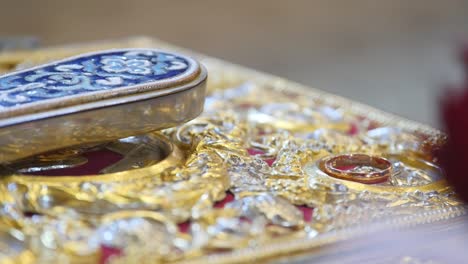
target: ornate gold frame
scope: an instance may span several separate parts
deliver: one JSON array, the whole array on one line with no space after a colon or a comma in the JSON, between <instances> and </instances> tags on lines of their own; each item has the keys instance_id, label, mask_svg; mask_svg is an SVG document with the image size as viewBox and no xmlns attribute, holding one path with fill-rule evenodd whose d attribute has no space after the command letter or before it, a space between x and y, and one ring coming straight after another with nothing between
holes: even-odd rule
<instances>
[{"instance_id":1,"label":"ornate gold frame","mask_svg":"<svg viewBox=\"0 0 468 264\"><path fill-rule=\"evenodd\" d=\"M132 38L132 39L78 46L52 48L35 51L4 54L0 54L0 64L9 64L26 60L30 63L35 64L80 53L109 48L134 47L154 47L186 53L192 55L208 68L211 78L208 82L208 92L213 92L248 81L271 90L283 93L296 93L305 95L326 105L339 106L354 114L367 116L369 120L377 121L384 126L398 127L412 133L420 133L427 136L425 144L432 145L437 145L445 140L445 135L436 129L376 109L369 106L298 84L278 77L263 73L200 54L194 53L151 38ZM455 202L449 210L443 208L432 210L430 215L420 212L416 213L410 217L403 216L390 219L364 227L360 226L333 231L313 238L288 236L273 240L266 244L253 248L236 249L230 252L199 257L179 260L178 263L231 263L259 261L266 261L279 256L293 256L297 254L306 253L312 254L321 248L334 243L387 228L391 226L401 228L408 226L439 221L449 219L466 214L465 206ZM116 173L111 175L74 178L62 177L58 178L40 177L27 177L16 175L8 177L8 181L30 186L38 183L50 186L66 184L74 185L86 181L121 182L127 180L139 179L157 175L172 164L177 163L187 166L197 157L191 156L185 157L179 149L175 147L168 158L159 164L134 171ZM400 193L419 191L435 191L443 193L451 191L444 179L424 186L406 187L374 186L359 183L340 180L332 178L334 182L339 182L355 192L366 191L378 193ZM226 182L215 176L216 186L211 194L214 200L223 199ZM316 170L316 159L303 159L302 164L306 170ZM280 123L280 127L295 127L301 130L302 124L286 123ZM317 172L323 182L328 182L331 178L323 173ZM303 193L309 182L303 182L304 186L291 186ZM221 173L226 168L213 168L213 175ZM281 183L281 179L268 181L267 184L274 185ZM139 261L131 255L123 261ZM199 151L204 152L203 145Z\"/></svg>"}]
</instances>

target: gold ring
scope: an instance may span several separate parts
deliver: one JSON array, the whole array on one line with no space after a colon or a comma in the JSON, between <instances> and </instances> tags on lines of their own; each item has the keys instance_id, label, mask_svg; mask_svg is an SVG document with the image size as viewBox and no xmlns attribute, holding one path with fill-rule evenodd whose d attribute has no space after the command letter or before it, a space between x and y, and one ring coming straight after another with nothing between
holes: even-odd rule
<instances>
[{"instance_id":1,"label":"gold ring","mask_svg":"<svg viewBox=\"0 0 468 264\"><path fill-rule=\"evenodd\" d=\"M381 157L364 154L345 154L324 159L320 163L320 167L324 172L333 177L346 180L369 184L380 183L386 181L390 177L392 170L392 163L386 159Z\"/></svg>"}]
</instances>

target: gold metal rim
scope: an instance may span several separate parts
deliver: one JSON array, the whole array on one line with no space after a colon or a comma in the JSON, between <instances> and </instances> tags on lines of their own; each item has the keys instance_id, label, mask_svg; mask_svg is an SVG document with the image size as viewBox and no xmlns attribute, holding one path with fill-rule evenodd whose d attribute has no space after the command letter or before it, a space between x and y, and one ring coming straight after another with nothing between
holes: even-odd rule
<instances>
[{"instance_id":1,"label":"gold metal rim","mask_svg":"<svg viewBox=\"0 0 468 264\"><path fill-rule=\"evenodd\" d=\"M38 183L52 185L67 183L96 182L119 182L132 180L155 176L183 161L185 157L181 149L168 138L157 133L150 134L156 137L166 145L164 146L168 151L168 155L161 161L156 164L147 167L106 174L87 175L81 176L37 176L22 174L14 174L7 176L6 180L11 182L24 183Z\"/></svg>"}]
</instances>

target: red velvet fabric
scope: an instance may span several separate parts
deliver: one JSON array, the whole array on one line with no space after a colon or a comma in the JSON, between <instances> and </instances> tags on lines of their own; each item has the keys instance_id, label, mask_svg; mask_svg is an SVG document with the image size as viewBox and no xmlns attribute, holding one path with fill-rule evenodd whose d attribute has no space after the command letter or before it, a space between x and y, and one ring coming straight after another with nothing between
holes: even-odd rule
<instances>
[{"instance_id":1,"label":"red velvet fabric","mask_svg":"<svg viewBox=\"0 0 468 264\"><path fill-rule=\"evenodd\" d=\"M84 153L83 156L88 159L88 162L80 166L75 167L71 168L59 169L50 170L38 172L30 173L32 175L37 175L60 176L74 176L89 175L98 174L100 170L122 159L124 157L119 154L105 149Z\"/></svg>"},{"instance_id":2,"label":"red velvet fabric","mask_svg":"<svg viewBox=\"0 0 468 264\"><path fill-rule=\"evenodd\" d=\"M468 42L463 48L461 52L461 59L465 72L465 81L459 89L454 89L447 91L442 101L441 114L444 128L448 136L448 142L437 154L444 170L448 181L450 183L461 198L468 202L468 179L466 171L466 166L468 163Z\"/></svg>"}]
</instances>

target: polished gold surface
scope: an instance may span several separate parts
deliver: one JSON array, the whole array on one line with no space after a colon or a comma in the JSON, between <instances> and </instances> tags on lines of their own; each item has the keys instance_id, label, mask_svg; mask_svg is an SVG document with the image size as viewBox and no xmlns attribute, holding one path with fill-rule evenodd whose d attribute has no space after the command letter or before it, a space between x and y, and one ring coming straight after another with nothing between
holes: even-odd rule
<instances>
[{"instance_id":1,"label":"polished gold surface","mask_svg":"<svg viewBox=\"0 0 468 264\"><path fill-rule=\"evenodd\" d=\"M91 146L83 146L4 166L0 186L1 215L0 220L0 240L9 250L0 257L8 261L24 258L24 262L96 261L106 255L106 247L120 252L107 259L108 263L230 263L260 261L271 261L278 256L287 256L303 252L316 253L324 246L390 226L402 227L449 219L466 213L464 207L444 181L442 172L431 155L432 149L445 140L444 135L435 129L390 115L363 105L272 76L250 70L198 54L194 54L208 69L210 76L207 86L208 93L205 109L201 116L185 124L159 132ZM320 161L330 156L359 153L388 160L393 165L388 181L376 184L367 184L334 178L319 168ZM111 150L125 156L122 160L101 170L101 174L76 176L31 176L24 173L60 166L78 166L83 163L82 154L95 148ZM9 54L9 58L24 56L22 61L29 65L90 50L114 47L153 47L179 50L156 40L142 38L91 45L38 51L27 54ZM313 208L312 216L305 217L308 208Z\"/></svg>"},{"instance_id":2,"label":"polished gold surface","mask_svg":"<svg viewBox=\"0 0 468 264\"><path fill-rule=\"evenodd\" d=\"M203 109L203 102L205 95L206 84L204 82L189 89L136 102L63 115L59 113L52 117L32 122L28 122L0 128L0 160L2 164L9 163L14 160L25 158L35 154L39 154L48 151L74 145L99 143L123 137L146 133L156 130L171 127L188 121L199 115Z\"/></svg>"}]
</instances>

